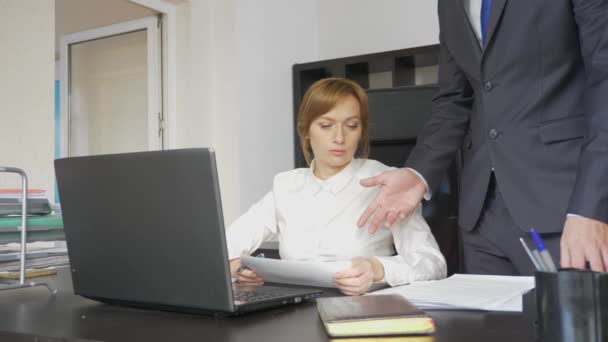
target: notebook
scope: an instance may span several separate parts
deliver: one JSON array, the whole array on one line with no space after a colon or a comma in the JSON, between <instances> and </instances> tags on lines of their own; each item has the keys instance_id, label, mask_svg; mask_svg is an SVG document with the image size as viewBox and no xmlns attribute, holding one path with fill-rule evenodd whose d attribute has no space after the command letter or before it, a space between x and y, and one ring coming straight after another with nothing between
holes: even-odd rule
<instances>
[{"instance_id":1,"label":"notebook","mask_svg":"<svg viewBox=\"0 0 608 342\"><path fill-rule=\"evenodd\" d=\"M411 335L405 336L391 336L369 337L363 337L337 338L328 340L331 342L434 342L434 336L430 335Z\"/></svg>"},{"instance_id":2,"label":"notebook","mask_svg":"<svg viewBox=\"0 0 608 342\"><path fill-rule=\"evenodd\" d=\"M378 295L376 296L365 296L343 297L321 298L317 299L317 307L319 315L328 335L332 337L388 336L393 335L426 334L434 334L435 328L433 319L404 298L398 295Z\"/></svg>"},{"instance_id":3,"label":"notebook","mask_svg":"<svg viewBox=\"0 0 608 342\"><path fill-rule=\"evenodd\" d=\"M271 287L233 287L230 275L215 155L212 149L201 148L65 158L54 161L55 165L74 290L76 294L103 302L157 309L224 315L246 312L282 305L297 303L318 297L321 291L308 288Z\"/></svg>"}]
</instances>

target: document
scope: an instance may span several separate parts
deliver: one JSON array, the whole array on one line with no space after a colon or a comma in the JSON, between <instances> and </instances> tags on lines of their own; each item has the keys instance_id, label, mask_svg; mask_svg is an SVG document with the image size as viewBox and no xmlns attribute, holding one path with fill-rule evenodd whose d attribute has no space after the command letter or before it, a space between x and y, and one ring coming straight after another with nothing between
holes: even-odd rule
<instances>
[{"instance_id":1,"label":"document","mask_svg":"<svg viewBox=\"0 0 608 342\"><path fill-rule=\"evenodd\" d=\"M317 287L335 288L333 279L336 272L347 269L351 267L351 261L333 261L329 262L315 261L297 261L270 259L248 256L241 256L243 264L251 269L262 277L265 282L269 282Z\"/></svg>"},{"instance_id":2,"label":"document","mask_svg":"<svg viewBox=\"0 0 608 342\"><path fill-rule=\"evenodd\" d=\"M38 251L47 249L62 248L67 252L67 247L65 241L38 241L34 242L27 242L26 247L27 251ZM6 244L0 244L0 253L15 252L20 252L20 243L8 243Z\"/></svg>"},{"instance_id":3,"label":"document","mask_svg":"<svg viewBox=\"0 0 608 342\"><path fill-rule=\"evenodd\" d=\"M522 295L535 287L534 277L499 276L483 275L472 275L456 274L443 280L417 282L410 284L386 289L369 293L369 295L386 294L399 294L420 308L427 309L467 309L476 310L522 312Z\"/></svg>"}]
</instances>

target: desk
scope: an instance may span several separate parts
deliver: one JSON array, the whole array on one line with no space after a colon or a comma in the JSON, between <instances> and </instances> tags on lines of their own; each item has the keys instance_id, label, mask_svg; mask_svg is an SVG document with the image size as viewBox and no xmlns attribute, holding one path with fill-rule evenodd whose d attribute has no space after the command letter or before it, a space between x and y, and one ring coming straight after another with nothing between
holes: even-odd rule
<instances>
[{"instance_id":1,"label":"desk","mask_svg":"<svg viewBox=\"0 0 608 342\"><path fill-rule=\"evenodd\" d=\"M61 291L53 298L45 288L34 288L0 292L0 341L38 341L32 336L18 336L15 332L45 336L108 341L185 341L250 342L255 341L324 342L329 340L318 318L315 303L305 303L232 318L218 319L204 316L137 309L107 305L73 295L70 274L67 269L61 269L57 275L43 278ZM436 322L438 331L434 342L504 342L525 342L534 340L533 328L525 322L521 314L466 311L430 311Z\"/></svg>"}]
</instances>

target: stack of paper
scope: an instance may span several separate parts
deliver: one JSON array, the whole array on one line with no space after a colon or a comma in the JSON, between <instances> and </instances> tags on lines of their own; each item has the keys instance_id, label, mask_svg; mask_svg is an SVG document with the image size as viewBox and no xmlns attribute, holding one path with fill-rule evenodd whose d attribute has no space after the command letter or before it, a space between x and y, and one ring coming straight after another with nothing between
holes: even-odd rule
<instances>
[{"instance_id":1,"label":"stack of paper","mask_svg":"<svg viewBox=\"0 0 608 342\"><path fill-rule=\"evenodd\" d=\"M52 267L56 267L69 265L69 259L67 253L62 255L48 256L47 257L32 259L26 259L26 269L34 269ZM18 271L20 267L20 261L12 261L0 263L0 272L9 272Z\"/></svg>"},{"instance_id":2,"label":"stack of paper","mask_svg":"<svg viewBox=\"0 0 608 342\"><path fill-rule=\"evenodd\" d=\"M68 264L67 247L65 241L41 241L37 242L27 243L26 268L44 268L54 266L63 266ZM10 244L0 245L0 272L15 271L19 269L20 261L20 243L8 243Z\"/></svg>"},{"instance_id":3,"label":"stack of paper","mask_svg":"<svg viewBox=\"0 0 608 342\"><path fill-rule=\"evenodd\" d=\"M465 309L495 311L503 311L522 312L522 295L534 288L534 277L526 277L456 274L443 280L418 282L407 285L395 287L370 293L370 295L383 294L399 294L421 308L428 309Z\"/></svg>"}]
</instances>

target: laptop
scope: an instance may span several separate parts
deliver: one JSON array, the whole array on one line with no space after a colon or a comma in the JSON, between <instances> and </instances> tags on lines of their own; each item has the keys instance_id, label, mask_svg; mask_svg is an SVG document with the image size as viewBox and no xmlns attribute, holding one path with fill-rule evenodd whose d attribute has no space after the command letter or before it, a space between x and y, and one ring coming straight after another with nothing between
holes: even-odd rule
<instances>
[{"instance_id":1,"label":"laptop","mask_svg":"<svg viewBox=\"0 0 608 342\"><path fill-rule=\"evenodd\" d=\"M321 290L296 287L261 286L245 288L232 283L230 275L216 162L213 148L188 149L63 158L55 161L55 165L74 290L75 294L106 303L176 311L231 315L310 300L321 295Z\"/></svg>"}]
</instances>

